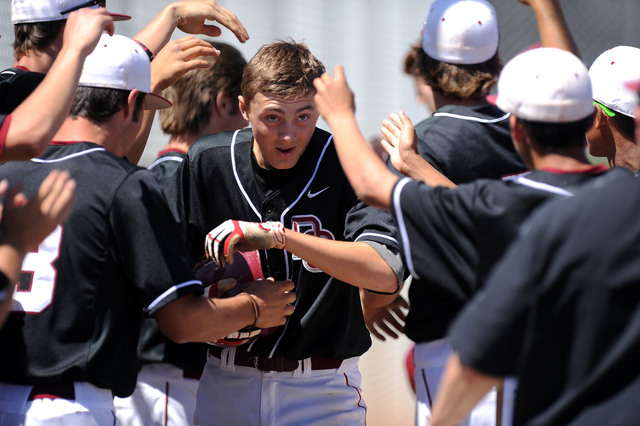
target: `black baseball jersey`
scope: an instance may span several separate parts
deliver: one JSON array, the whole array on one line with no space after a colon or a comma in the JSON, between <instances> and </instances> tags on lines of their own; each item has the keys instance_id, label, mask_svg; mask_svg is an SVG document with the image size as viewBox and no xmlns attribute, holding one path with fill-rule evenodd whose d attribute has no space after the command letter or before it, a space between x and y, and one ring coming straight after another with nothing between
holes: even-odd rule
<instances>
[{"instance_id":1,"label":"black baseball jersey","mask_svg":"<svg viewBox=\"0 0 640 426\"><path fill-rule=\"evenodd\" d=\"M519 381L514 412L514 424L543 425L638 425L640 337L640 222L637 217L640 210L640 183L636 178L626 177L594 191L584 192L572 198L555 201L544 206L522 227L522 231L492 272L485 286L461 313L452 328L450 339L463 364L491 376L516 375Z\"/></svg>"},{"instance_id":2,"label":"black baseball jersey","mask_svg":"<svg viewBox=\"0 0 640 426\"><path fill-rule=\"evenodd\" d=\"M0 114L9 114L29 96L42 81L46 74L36 72L32 72L22 67L18 68L11 68L3 70L0 74Z\"/></svg>"},{"instance_id":3,"label":"black baseball jersey","mask_svg":"<svg viewBox=\"0 0 640 426\"><path fill-rule=\"evenodd\" d=\"M142 323L140 335L139 350L139 359L142 364L163 363L168 363L196 375L202 372L206 361L207 348L205 344L199 343L191 343L179 344L172 341L162 334L154 318L145 318ZM186 156L186 152L173 149L160 151L158 157L148 168L156 177L162 187L174 174Z\"/></svg>"},{"instance_id":4,"label":"black baseball jersey","mask_svg":"<svg viewBox=\"0 0 640 426\"><path fill-rule=\"evenodd\" d=\"M234 219L257 222L279 221L292 230L334 240L376 242L397 251L397 242L393 236L396 230L393 218L388 212L367 206L359 201L342 170L330 134L317 128L305 151L294 168L287 170L265 170L256 165L252 150L252 129L205 136L192 146L171 183L166 188L169 201L186 237L189 251L194 262L203 255L204 240L207 233L225 220ZM282 355L290 359L302 359L316 355L337 359L359 356L369 348L371 340L364 323L358 288L341 282L286 251L274 249L262 253L263 275L279 280L292 279L296 287L296 309L285 325L269 336L254 340L249 347L251 352L261 356Z\"/></svg>"},{"instance_id":5,"label":"black baseball jersey","mask_svg":"<svg viewBox=\"0 0 640 426\"><path fill-rule=\"evenodd\" d=\"M615 169L607 172L603 166L595 166L588 171L581 173L557 173L539 170L507 180L484 179L461 185L457 188L430 187L421 182L405 179L396 184L393 194L393 210L399 225L402 247L407 267L416 280L410 285L409 296L412 307L407 316L405 330L407 336L418 343L443 338L449 325L461 308L482 285L491 269L515 235L520 224L537 206L554 196L569 196L576 192L592 188L631 173L624 169Z\"/></svg>"},{"instance_id":6,"label":"black baseball jersey","mask_svg":"<svg viewBox=\"0 0 640 426\"><path fill-rule=\"evenodd\" d=\"M475 106L463 106L449 105L439 108L432 116L415 125L418 137L417 150L422 157L456 184L460 184L482 178L499 178L525 171L526 167L515 150L510 136L509 115L491 104L484 104Z\"/></svg>"},{"instance_id":7,"label":"black baseball jersey","mask_svg":"<svg viewBox=\"0 0 640 426\"><path fill-rule=\"evenodd\" d=\"M181 163L186 156L186 152L175 149L168 149L159 152L157 158L148 168L156 177L161 184L164 184L167 180L173 176Z\"/></svg>"},{"instance_id":8,"label":"black baseball jersey","mask_svg":"<svg viewBox=\"0 0 640 426\"><path fill-rule=\"evenodd\" d=\"M0 382L28 384L68 381L87 381L99 387L110 389L119 397L131 394L135 386L138 365L136 351L143 308L150 315L185 294L202 291L201 283L196 279L186 258L184 246L158 183L151 173L109 153L101 146L87 142L58 144L54 142L42 157L26 162L11 162L0 166L0 178L7 178L12 185L22 181L27 195L33 194L52 169L68 170L77 183L75 204L68 219L43 241L36 251L28 254L23 264L23 271L15 292L13 310L0 333L0 346L7 349L0 352Z\"/></svg>"}]
</instances>

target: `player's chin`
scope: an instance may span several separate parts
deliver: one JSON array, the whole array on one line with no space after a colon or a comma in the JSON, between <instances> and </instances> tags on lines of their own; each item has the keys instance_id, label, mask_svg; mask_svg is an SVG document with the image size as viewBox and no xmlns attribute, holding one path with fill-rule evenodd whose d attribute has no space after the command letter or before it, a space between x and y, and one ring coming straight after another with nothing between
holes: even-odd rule
<instances>
[{"instance_id":1,"label":"player's chin","mask_svg":"<svg viewBox=\"0 0 640 426\"><path fill-rule=\"evenodd\" d=\"M300 158L301 152L296 148L292 148L290 149L276 149L276 154L270 164L272 169L284 170L289 169L295 166Z\"/></svg>"}]
</instances>

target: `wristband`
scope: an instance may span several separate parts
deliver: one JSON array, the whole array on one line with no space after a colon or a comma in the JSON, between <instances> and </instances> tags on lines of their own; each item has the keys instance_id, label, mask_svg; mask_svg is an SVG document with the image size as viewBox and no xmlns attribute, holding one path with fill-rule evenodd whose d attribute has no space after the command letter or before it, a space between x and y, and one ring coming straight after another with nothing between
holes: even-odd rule
<instances>
[{"instance_id":1,"label":"wristband","mask_svg":"<svg viewBox=\"0 0 640 426\"><path fill-rule=\"evenodd\" d=\"M135 41L143 50L147 55L149 57L150 63L155 57L155 56L151 50L145 45L141 42L137 40L134 39L133 41Z\"/></svg>"},{"instance_id":2,"label":"wristband","mask_svg":"<svg viewBox=\"0 0 640 426\"><path fill-rule=\"evenodd\" d=\"M251 301L253 306L255 317L254 323L249 326L250 327L256 327L257 324L260 318L260 309L258 304L254 296L248 293L239 293L248 297Z\"/></svg>"}]
</instances>

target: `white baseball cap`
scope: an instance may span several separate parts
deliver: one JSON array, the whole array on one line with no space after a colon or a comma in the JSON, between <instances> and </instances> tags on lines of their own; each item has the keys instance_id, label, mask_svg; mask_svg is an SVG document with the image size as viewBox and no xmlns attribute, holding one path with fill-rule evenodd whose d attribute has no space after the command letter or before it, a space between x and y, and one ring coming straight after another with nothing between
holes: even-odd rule
<instances>
[{"instance_id":1,"label":"white baseball cap","mask_svg":"<svg viewBox=\"0 0 640 426\"><path fill-rule=\"evenodd\" d=\"M636 103L636 94L627 87L626 82L640 79L640 49L627 46L618 46L604 52L594 61L589 70L589 75L591 79L593 90L593 99L611 110L635 118L634 110Z\"/></svg>"},{"instance_id":2,"label":"white baseball cap","mask_svg":"<svg viewBox=\"0 0 640 426\"><path fill-rule=\"evenodd\" d=\"M12 0L11 13L12 24L44 22L66 20L70 13L81 8L100 8L100 0ZM109 13L112 17L114 21L128 20L132 18L127 15Z\"/></svg>"},{"instance_id":3,"label":"white baseball cap","mask_svg":"<svg viewBox=\"0 0 640 426\"><path fill-rule=\"evenodd\" d=\"M422 34L422 49L431 57L439 61L456 64L476 64L485 62L493 57L498 51L499 39L499 32L495 10L491 4L484 0L436 0L431 6L425 21Z\"/></svg>"},{"instance_id":4,"label":"white baseball cap","mask_svg":"<svg viewBox=\"0 0 640 426\"><path fill-rule=\"evenodd\" d=\"M147 94L145 109L164 109L172 106L171 102L163 97L150 92L150 61L148 56L140 45L130 38L116 34L112 36L103 34L93 52L85 59L78 85L86 87L96 87L129 90L137 89L142 92Z\"/></svg>"},{"instance_id":5,"label":"white baseball cap","mask_svg":"<svg viewBox=\"0 0 640 426\"><path fill-rule=\"evenodd\" d=\"M509 112L522 119L534 121L559 123L576 121L587 117L594 112L591 84L587 68L581 60L569 51L542 47L519 54L505 65L498 79L496 105L505 112Z\"/></svg>"}]
</instances>

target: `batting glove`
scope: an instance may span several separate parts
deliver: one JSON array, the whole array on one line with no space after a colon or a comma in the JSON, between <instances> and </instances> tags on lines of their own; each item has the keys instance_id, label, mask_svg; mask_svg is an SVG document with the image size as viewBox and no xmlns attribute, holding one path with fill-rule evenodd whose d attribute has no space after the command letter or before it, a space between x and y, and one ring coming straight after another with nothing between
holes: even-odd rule
<instances>
[{"instance_id":1,"label":"batting glove","mask_svg":"<svg viewBox=\"0 0 640 426\"><path fill-rule=\"evenodd\" d=\"M209 232L205 238L205 250L206 256L215 260L220 266L224 266L226 262L233 263L233 253L237 251L245 252L255 250L277 248L282 250L285 246L285 227L279 222L272 221L259 223L234 220L227 220Z\"/></svg>"}]
</instances>

